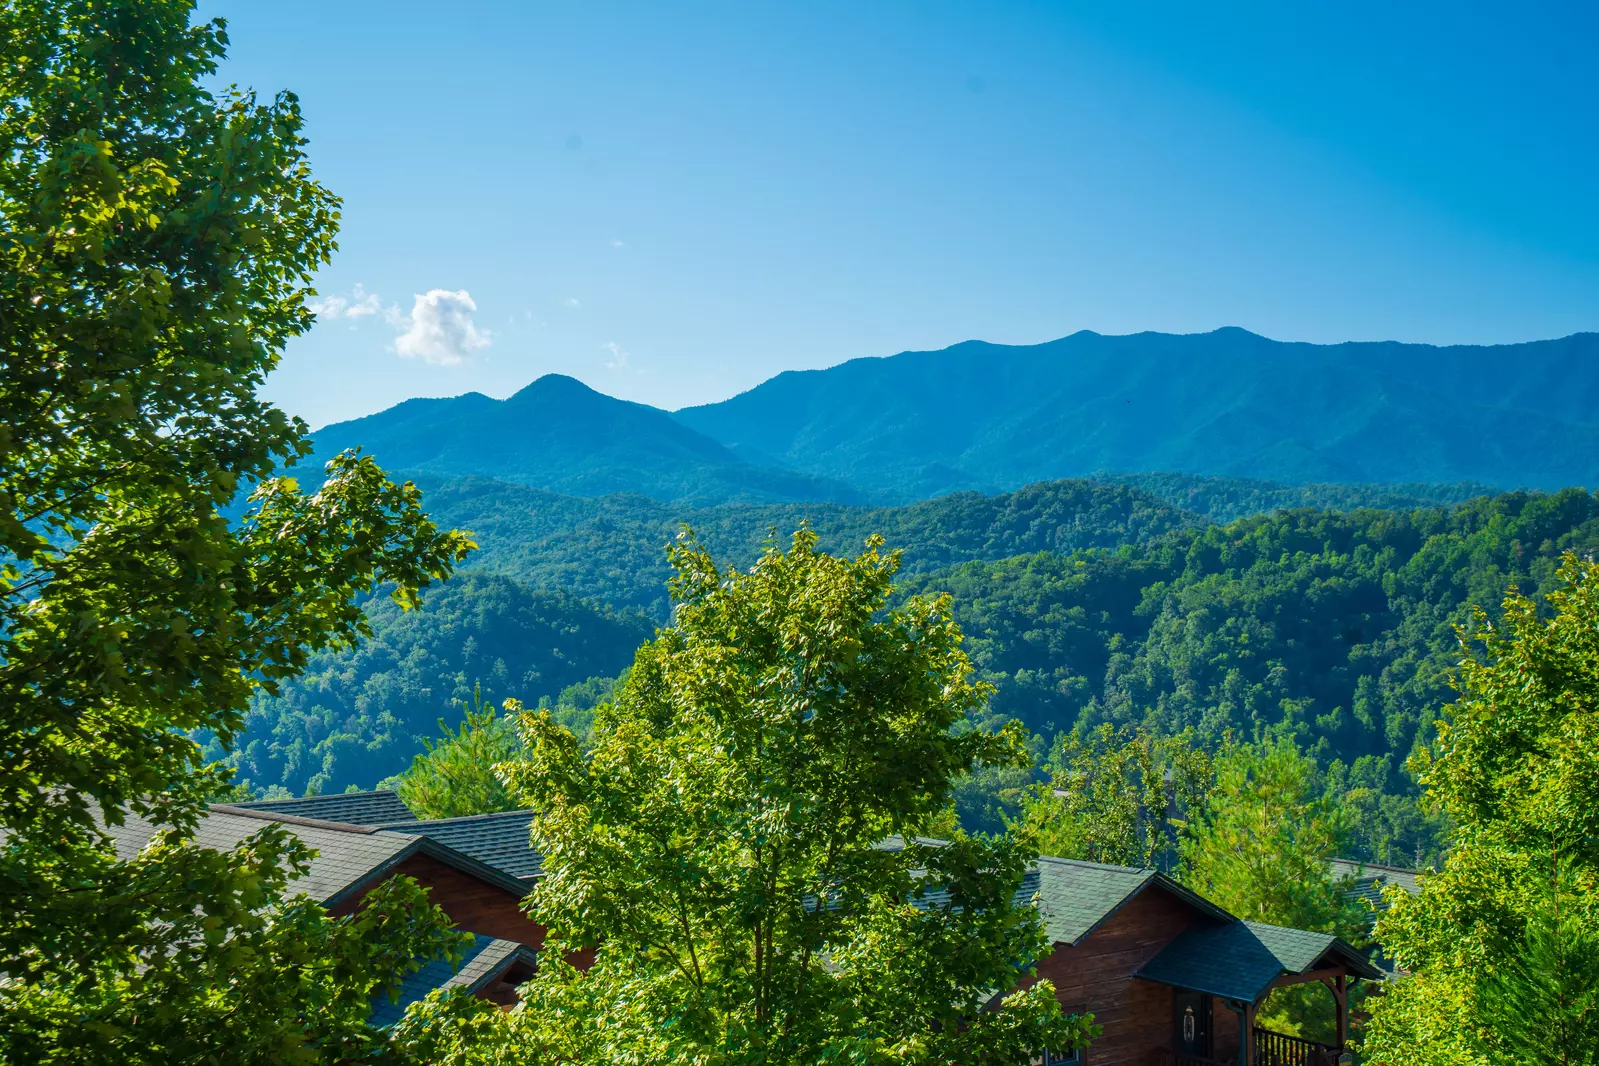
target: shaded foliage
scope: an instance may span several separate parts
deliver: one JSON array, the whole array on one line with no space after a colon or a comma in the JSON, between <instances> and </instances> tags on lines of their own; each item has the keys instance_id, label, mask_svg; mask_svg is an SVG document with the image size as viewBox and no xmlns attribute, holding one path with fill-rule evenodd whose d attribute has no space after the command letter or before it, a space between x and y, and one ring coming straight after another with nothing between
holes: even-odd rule
<instances>
[{"instance_id":1,"label":"shaded foliage","mask_svg":"<svg viewBox=\"0 0 1599 1066\"><path fill-rule=\"evenodd\" d=\"M1547 598L1547 616L1537 601L1514 590L1505 598L1499 619L1477 610L1462 629L1461 695L1440 731L1437 751L1416 757L1428 796L1454 820L1451 847L1440 869L1422 879L1420 896L1394 899L1376 929L1384 948L1412 974L1377 1001L1364 1044L1366 1061L1383 1066L1502 1062L1592 1062L1597 1050L1591 988L1584 990L1599 932L1599 565L1568 554ZM1531 1015L1507 1026L1495 997L1512 995Z\"/></svg>"},{"instance_id":2,"label":"shaded foliage","mask_svg":"<svg viewBox=\"0 0 1599 1066\"><path fill-rule=\"evenodd\" d=\"M253 700L237 749L228 758L257 790L278 783L295 793L339 791L352 784L366 787L405 768L436 729L441 710L471 700L476 685L493 701L514 698L533 704L597 675L616 675L653 628L644 619L595 607L562 593L531 590L496 574L466 573L435 591L420 609L404 613L380 598L366 603L372 636L357 647L309 656L303 676Z\"/></svg>"},{"instance_id":3,"label":"shaded foliage","mask_svg":"<svg viewBox=\"0 0 1599 1066\"><path fill-rule=\"evenodd\" d=\"M1212 747L1230 731L1246 739L1268 730L1295 737L1339 787L1360 792L1354 857L1406 866L1438 854L1440 823L1415 806L1416 787L1403 770L1405 758L1429 742L1440 710L1453 695L1457 623L1468 618L1473 603L1496 603L1511 581L1529 590L1549 587L1562 549L1599 547L1599 501L1578 489L1551 495L1508 494L1447 509L1340 512L1297 510L1169 535L1138 546L963 564L941 573L903 578L903 592L949 591L982 675L997 690L987 709L988 721L1019 720L1036 732L1140 725L1159 735L1189 730Z\"/></svg>"}]
</instances>

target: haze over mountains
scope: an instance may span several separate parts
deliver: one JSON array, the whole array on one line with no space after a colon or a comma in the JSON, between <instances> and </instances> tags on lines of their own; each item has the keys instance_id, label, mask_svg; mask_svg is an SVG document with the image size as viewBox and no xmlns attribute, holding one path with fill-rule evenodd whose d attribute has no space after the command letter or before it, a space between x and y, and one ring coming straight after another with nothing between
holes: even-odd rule
<instances>
[{"instance_id":1,"label":"haze over mountains","mask_svg":"<svg viewBox=\"0 0 1599 1066\"><path fill-rule=\"evenodd\" d=\"M502 402L476 392L445 399L412 399L375 415L329 426L316 433L317 459L360 445L392 472L487 477L576 496L634 492L665 501L719 502L732 499L861 501L862 494L849 485L791 471L747 463L719 443L674 420L666 411L606 396L567 376L545 375Z\"/></svg>"},{"instance_id":2,"label":"haze over mountains","mask_svg":"<svg viewBox=\"0 0 1599 1066\"><path fill-rule=\"evenodd\" d=\"M1472 483L1545 489L1599 483L1599 333L1515 345L1441 347L1387 342L1316 345L1273 341L1232 327L1205 334L1104 336L1085 331L1038 346L1001 346L973 340L938 351L854 360L825 370L786 372L730 400L671 413L605 396L570 378L549 374L503 402L476 393L441 400L412 400L373 416L327 427L316 435L319 457L359 443L391 470L447 476L474 475L580 496L630 491L669 502L782 501L899 503L970 488L993 493L1055 478L1162 471L1267 479L1287 483Z\"/></svg>"},{"instance_id":3,"label":"haze over mountains","mask_svg":"<svg viewBox=\"0 0 1599 1066\"><path fill-rule=\"evenodd\" d=\"M1357 849L1364 858L1411 861L1437 843L1402 767L1448 699L1459 624L1475 603L1493 609L1510 583L1531 591L1550 588L1561 551L1599 551L1599 497L1567 486L1599 484L1599 334L1504 347L1279 344L1236 329L1201 335L1074 336L1029 348L970 343L777 377L725 402L673 413L605 396L570 378L546 375L504 401L477 394L409 403L317 433L318 457L360 444L394 474L414 478L439 525L470 530L480 546L459 576L410 613L375 595L366 605L374 636L359 648L327 651L277 695L257 694L233 759L245 780L300 791L368 787L407 764L440 719L473 695L546 702L578 729L655 626L670 618L665 547L686 522L722 565L748 566L766 543L808 521L827 551L855 552L870 533L903 551L899 593L950 593L978 670L996 694L973 724L1022 721L1046 748L1064 730L1143 724L1162 733L1289 730L1335 779L1372 797ZM968 827L997 830L1025 777L971 779L956 804ZM1517 487L1568 491L1495 494Z\"/></svg>"}]
</instances>

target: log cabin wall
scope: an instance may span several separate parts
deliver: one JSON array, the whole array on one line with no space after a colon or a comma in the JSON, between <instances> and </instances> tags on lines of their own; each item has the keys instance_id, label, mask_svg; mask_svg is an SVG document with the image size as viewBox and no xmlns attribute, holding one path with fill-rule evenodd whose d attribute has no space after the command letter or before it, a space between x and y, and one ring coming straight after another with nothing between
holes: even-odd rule
<instances>
[{"instance_id":1,"label":"log cabin wall","mask_svg":"<svg viewBox=\"0 0 1599 1066\"><path fill-rule=\"evenodd\" d=\"M1212 1058L1221 1063L1233 1063L1237 1061L1239 1048L1240 1015L1227 1007L1219 997L1212 997L1212 1005Z\"/></svg>"},{"instance_id":2,"label":"log cabin wall","mask_svg":"<svg viewBox=\"0 0 1599 1066\"><path fill-rule=\"evenodd\" d=\"M382 876L410 876L429 891L429 896L461 930L519 942L535 950L541 948L545 935L545 928L520 911L521 897L493 884L486 882L426 855L416 854L406 859ZM350 899L330 910L336 916L352 913L358 906L361 897L375 885L375 880Z\"/></svg>"},{"instance_id":3,"label":"log cabin wall","mask_svg":"<svg viewBox=\"0 0 1599 1066\"><path fill-rule=\"evenodd\" d=\"M1155 887L1135 896L1076 947L1057 943L1053 952L1037 965L1038 977L1053 980L1062 1005L1091 1011L1104 1031L1084 1055L1085 1066L1149 1066L1158 1051L1171 1049L1174 1023L1173 990L1167 986L1134 978L1133 974L1189 925L1202 920L1188 904ZM1216 1021L1227 1011L1218 1002Z\"/></svg>"}]
</instances>

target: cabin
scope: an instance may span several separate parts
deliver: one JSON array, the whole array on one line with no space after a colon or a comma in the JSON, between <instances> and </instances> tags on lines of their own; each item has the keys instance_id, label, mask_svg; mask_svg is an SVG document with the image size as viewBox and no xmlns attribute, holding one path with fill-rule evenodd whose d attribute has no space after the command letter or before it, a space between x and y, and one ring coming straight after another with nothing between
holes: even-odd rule
<instances>
[{"instance_id":1,"label":"cabin","mask_svg":"<svg viewBox=\"0 0 1599 1066\"><path fill-rule=\"evenodd\" d=\"M1397 887L1412 896L1419 894L1424 874L1419 870L1369 863L1347 859L1335 859L1328 862L1329 871L1335 879L1349 879L1349 897L1365 902L1370 906L1374 921L1388 906L1384 893L1390 887Z\"/></svg>"},{"instance_id":2,"label":"cabin","mask_svg":"<svg viewBox=\"0 0 1599 1066\"><path fill-rule=\"evenodd\" d=\"M1054 950L1037 964L1037 977L1051 979L1066 1010L1092 1013L1104 1032L1085 1052L1040 1055L1040 1066L1092 1064L1098 1066L1333 1066L1344 1053L1348 1032L1348 993L1353 980L1382 980L1384 976L1361 952L1335 936L1239 920L1159 871L1042 857L1022 888L1036 899ZM1331 1046L1264 1030L1255 1018L1269 993L1281 986L1318 981L1328 987L1338 1038Z\"/></svg>"},{"instance_id":3,"label":"cabin","mask_svg":"<svg viewBox=\"0 0 1599 1066\"><path fill-rule=\"evenodd\" d=\"M1352 946L1330 935L1239 920L1159 871L1042 857L1025 877L1017 898L1037 905L1053 948L1036 966L1037 978L1051 979L1066 1010L1093 1013L1103 1033L1086 1051L1039 1053L1036 1066L1332 1066L1343 1056L1348 1030L1348 993L1355 980L1382 981L1386 974ZM397 1002L375 1002L373 1021L384 1026L398 1020L407 1005L439 987L456 987L508 1007L516 1002L516 987L533 974L546 931L519 909L522 900L542 873L541 857L530 845L531 811L421 821L391 792L380 791L212 806L196 834L201 845L230 848L269 822L276 822L319 851L300 887L336 915L354 912L364 894L389 876L413 876L460 929L475 935L464 959L456 968L439 961L410 976ZM1333 1046L1263 1030L1256 1016L1272 989L1311 981L1325 985L1338 1036ZM111 831L120 852L131 855L148 841L155 828L133 817ZM1371 876L1395 880L1400 872L1383 870Z\"/></svg>"},{"instance_id":4,"label":"cabin","mask_svg":"<svg viewBox=\"0 0 1599 1066\"><path fill-rule=\"evenodd\" d=\"M408 1005L439 988L464 988L468 993L505 1006L516 1003L516 988L533 976L546 930L523 913L520 905L540 871L536 855L529 846L530 811L421 822L392 792L370 792L289 800L213 805L197 827L196 842L205 847L231 849L269 823L276 823L317 851L307 873L293 885L337 916L354 913L366 894L389 877L404 875L416 879L459 930L474 934L458 966L438 961L406 977L396 1002L381 997L373 1004L373 1023L386 1026L398 1020ZM131 858L153 838L158 827L130 813L122 825L106 827L121 858Z\"/></svg>"}]
</instances>

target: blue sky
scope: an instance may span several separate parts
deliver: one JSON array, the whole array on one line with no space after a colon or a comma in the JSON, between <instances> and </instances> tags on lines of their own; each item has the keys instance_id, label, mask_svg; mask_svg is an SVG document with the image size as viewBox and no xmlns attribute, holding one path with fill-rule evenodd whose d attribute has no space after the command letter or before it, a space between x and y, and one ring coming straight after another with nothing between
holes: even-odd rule
<instances>
[{"instance_id":1,"label":"blue sky","mask_svg":"<svg viewBox=\"0 0 1599 1066\"><path fill-rule=\"evenodd\" d=\"M1599 32L1599 4L800 3L602 3L202 0L201 14L228 18L234 47L223 77L266 92L289 87L303 99L317 174L346 200L340 254L318 280L325 313L268 383L269 396L316 426L378 410L413 395L509 394L545 372L569 373L608 393L670 408L723 399L781 371L978 339L1029 344L1074 332L1199 331L1235 324L1279 339L1506 343L1599 328L1599 72L1589 60Z\"/></svg>"}]
</instances>

